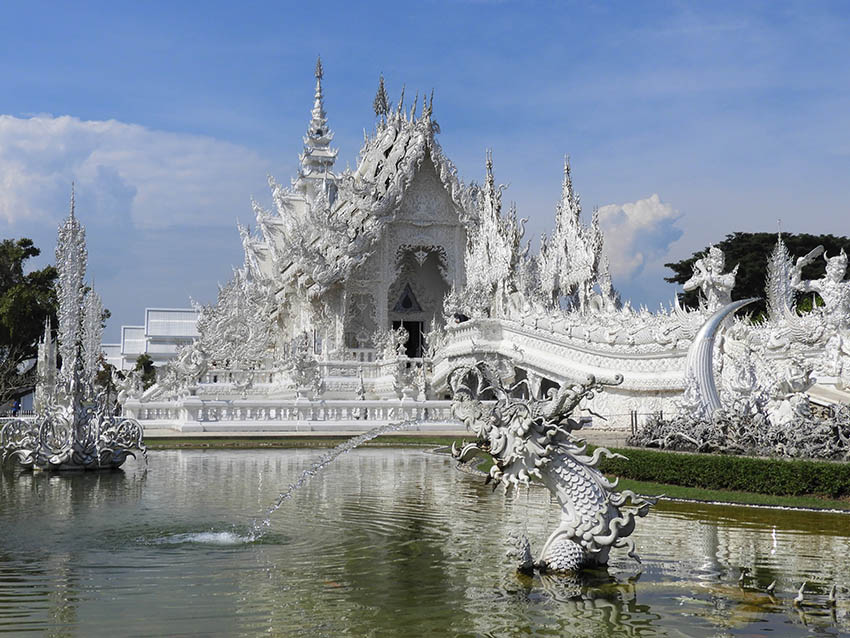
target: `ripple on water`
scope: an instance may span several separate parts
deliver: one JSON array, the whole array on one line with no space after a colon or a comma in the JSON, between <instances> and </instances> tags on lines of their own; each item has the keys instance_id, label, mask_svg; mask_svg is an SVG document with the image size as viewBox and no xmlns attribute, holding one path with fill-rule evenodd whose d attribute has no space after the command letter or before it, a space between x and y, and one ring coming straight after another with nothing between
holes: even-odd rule
<instances>
[{"instance_id":1,"label":"ripple on water","mask_svg":"<svg viewBox=\"0 0 850 638\"><path fill-rule=\"evenodd\" d=\"M191 544L225 546L233 546L250 544L254 542L255 538L249 535L241 535L234 532L220 532L209 531L205 532L193 532L176 534L152 539L142 539L143 544L156 545L172 545Z\"/></svg>"},{"instance_id":2,"label":"ripple on water","mask_svg":"<svg viewBox=\"0 0 850 638\"><path fill-rule=\"evenodd\" d=\"M262 635L349 636L446 635L714 636L719 635L850 635L850 532L846 517L816 513L753 512L748 509L662 502L640 521L633 537L644 562L641 566L615 551L608 573L613 580L580 584L517 577L506 553L509 532L526 534L537 552L558 522L561 511L544 490L494 493L480 479L457 473L448 461L414 451L370 449L342 456L320 476L305 482L277 512L264 536L252 541L251 517L260 516L285 486L293 484L321 453L316 451L153 452L145 481L74 480L0 483L0 636L6 632L79 635ZM825 599L833 582L838 586L835 618L830 617ZM802 611L791 604L803 579L808 581ZM774 600L763 590L775 579Z\"/></svg>"}]
</instances>

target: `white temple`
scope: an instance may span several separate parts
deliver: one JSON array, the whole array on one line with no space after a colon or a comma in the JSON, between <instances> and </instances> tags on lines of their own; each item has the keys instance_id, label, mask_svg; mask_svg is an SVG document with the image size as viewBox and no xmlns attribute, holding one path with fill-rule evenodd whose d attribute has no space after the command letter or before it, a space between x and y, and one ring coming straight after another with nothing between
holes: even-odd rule
<instances>
[{"instance_id":1,"label":"white temple","mask_svg":"<svg viewBox=\"0 0 850 638\"><path fill-rule=\"evenodd\" d=\"M734 285L735 272L725 273L714 252L691 283L702 290L708 302L698 311L685 311L676 306L655 313L620 305L609 275L603 237L595 213L589 225L582 224L580 201L573 188L569 164L565 164L562 197L556 208L554 232L543 240L538 256L522 245L523 225L513 207L505 213L488 154L484 185L465 185L435 139L440 130L433 116L433 98L391 106L382 79L374 103L377 125L364 142L355 170L335 171L337 152L323 102L322 65L317 62L314 102L297 174L288 188L270 179L274 211L254 203L256 229L239 227L246 259L213 305L199 309L197 341L178 350L177 358L163 366L157 384L143 393L131 376L121 392L125 412L150 427L202 430L364 429L376 423L417 417L425 424L450 422L447 377L457 365L484 360L499 368L506 378L525 379L530 393L541 395L560 384L584 380L590 374L607 381L622 373L624 382L586 404L601 427L626 428L641 414L679 411L687 397L686 355L694 336ZM832 327L800 342L786 336L805 320L783 306L761 327L737 320L725 330L717 373L725 377L742 366L722 363L733 356L768 370L770 379L782 376L793 360L825 383L826 392L850 386L850 314L845 281L841 299L827 305ZM816 289L820 282L800 282L790 265L775 277L786 277L788 290ZM738 386L729 381L723 392Z\"/></svg>"}]
</instances>

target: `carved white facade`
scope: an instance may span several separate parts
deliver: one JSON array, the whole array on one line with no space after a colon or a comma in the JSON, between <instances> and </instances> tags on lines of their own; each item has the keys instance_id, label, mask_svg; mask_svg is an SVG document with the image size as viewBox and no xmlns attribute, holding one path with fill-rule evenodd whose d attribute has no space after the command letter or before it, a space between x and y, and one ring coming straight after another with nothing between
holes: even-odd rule
<instances>
[{"instance_id":1,"label":"carved white facade","mask_svg":"<svg viewBox=\"0 0 850 638\"><path fill-rule=\"evenodd\" d=\"M633 413L677 413L683 406L688 348L711 314L731 298L736 269L726 273L722 251L713 248L698 264L688 288L700 287L705 301L697 311L674 306L654 313L620 304L610 278L603 238L596 215L584 226L568 162L552 235L544 240L537 256L523 243L523 224L513 207L504 213L489 153L483 185L464 185L435 138L440 129L433 117L433 98L405 109L403 96L393 109L381 82L375 101L376 127L365 139L355 170L336 171L333 137L324 108L321 63L316 66L315 96L298 173L288 187L270 179L274 210L253 203L256 228L239 227L246 259L212 305L198 309L198 338L162 368L158 383L139 397L127 395L125 410L149 425L191 429L235 429L264 430L330 427L363 430L381 420L417 418L436 423L449 423L447 376L452 369L484 360L502 371L506 380L524 378L537 397L560 385L582 382L589 374L604 383L622 375L622 383L588 401L587 408L608 420L602 427L627 428ZM774 257L768 289L772 317L762 325L728 319L716 341L715 374L723 401L739 391L745 366L758 366L764 383L792 375L792 361L840 392L850 384L849 286L842 278L846 256L831 257L826 279L805 282L788 254ZM795 294L816 289L828 302L809 317L791 310Z\"/></svg>"}]
</instances>

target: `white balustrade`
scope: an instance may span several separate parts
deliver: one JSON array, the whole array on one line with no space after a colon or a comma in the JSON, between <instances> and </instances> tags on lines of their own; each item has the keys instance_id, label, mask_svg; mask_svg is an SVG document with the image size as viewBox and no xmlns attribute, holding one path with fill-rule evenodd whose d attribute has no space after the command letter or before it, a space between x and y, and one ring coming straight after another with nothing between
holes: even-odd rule
<instances>
[{"instance_id":1,"label":"white balustrade","mask_svg":"<svg viewBox=\"0 0 850 638\"><path fill-rule=\"evenodd\" d=\"M451 401L437 400L420 401L404 400L322 400L310 401L294 399L286 400L204 400L193 396L183 401L146 402L141 404L129 402L125 408L127 415L134 415L146 427L164 427L205 430L212 429L319 429L337 425L343 429L367 429L381 424L414 419L426 424L441 425L452 428L459 427L459 422L451 416Z\"/></svg>"}]
</instances>

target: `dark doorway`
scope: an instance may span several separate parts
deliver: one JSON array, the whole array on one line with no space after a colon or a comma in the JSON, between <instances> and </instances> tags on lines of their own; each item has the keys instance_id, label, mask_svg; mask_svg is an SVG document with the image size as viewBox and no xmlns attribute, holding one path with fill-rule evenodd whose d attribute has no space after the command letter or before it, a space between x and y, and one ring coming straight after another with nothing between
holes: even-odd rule
<instances>
[{"instance_id":1,"label":"dark doorway","mask_svg":"<svg viewBox=\"0 0 850 638\"><path fill-rule=\"evenodd\" d=\"M422 357L423 349L423 322L419 321L392 321L393 330L403 327L409 334L405 349L406 356L410 358L417 358Z\"/></svg>"}]
</instances>

